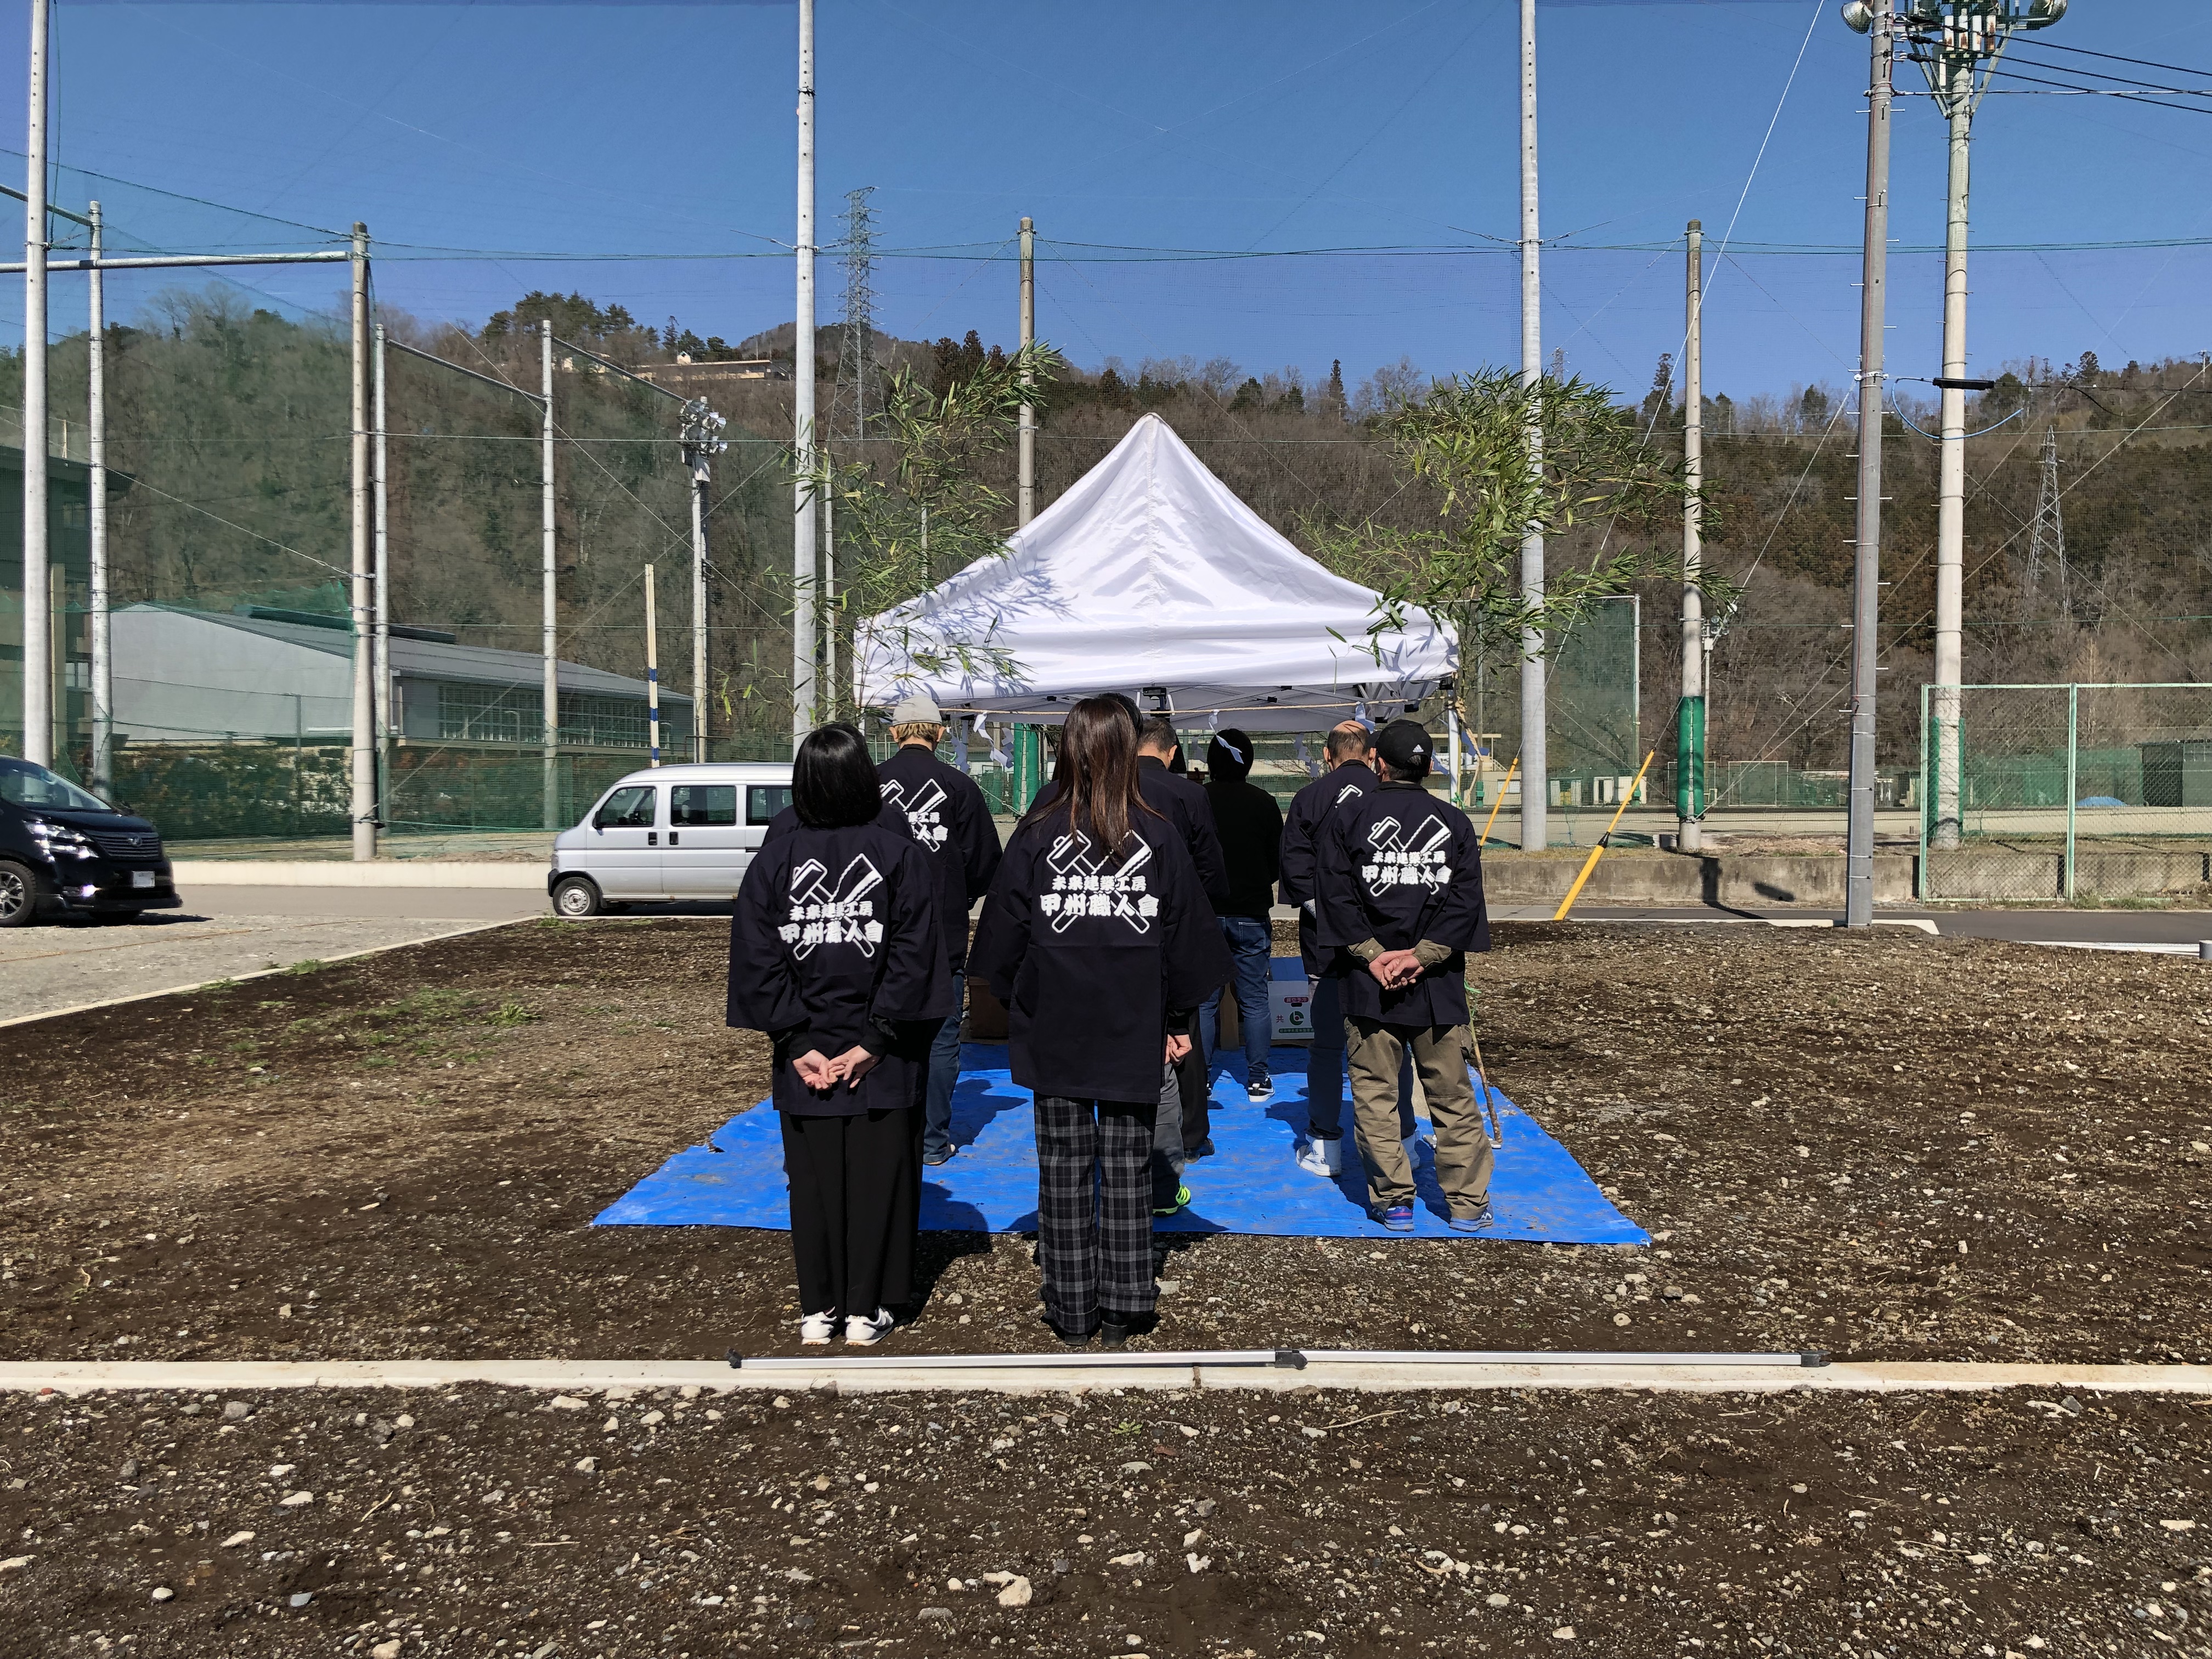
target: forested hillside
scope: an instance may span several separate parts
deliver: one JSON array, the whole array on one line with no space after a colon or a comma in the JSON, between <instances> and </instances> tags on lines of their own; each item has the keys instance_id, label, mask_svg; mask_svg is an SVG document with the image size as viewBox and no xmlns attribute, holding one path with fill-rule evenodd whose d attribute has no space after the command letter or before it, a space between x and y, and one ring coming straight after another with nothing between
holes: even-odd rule
<instances>
[{"instance_id":1,"label":"forested hillside","mask_svg":"<svg viewBox=\"0 0 2212 1659\"><path fill-rule=\"evenodd\" d=\"M1975 428L2022 412L1970 446L1966 560L1968 680L2212 679L2212 434L2202 429L2212 386L2199 362L2103 368L2087 356L2062 370L2030 363L1977 402ZM211 605L313 589L348 563L346 338L326 324L289 321L210 289L175 293L110 337L112 463L137 481L115 509L116 598ZM1747 586L1714 655L1713 749L1723 757L1841 764L1856 426L1834 391L1816 387L1707 400L1708 558ZM1107 366L1071 376L1042 397L1038 497L1048 504L1149 410L1164 417L1237 495L1302 546L1326 522L1419 523L1437 503L1395 468L1374 423L1389 398L1419 395L1426 379L1407 362L1348 390L1337 373L1310 385L1293 372L1259 375L1218 359ZM397 353L388 388L395 618L453 628L471 642L536 648L540 557L538 415L534 403ZM641 566L660 564L663 671L687 690L689 516L672 401L565 356L556 380L558 537L563 654L630 673L643 664ZM718 728L778 729L787 719L791 386L787 377L717 386L733 443L718 464L710 526L711 717ZM791 356L789 324L730 345L574 295L532 295L474 331L385 318L398 339L534 392L540 374L532 320L550 314L557 333L621 362ZM1886 444L1885 761L1917 752L1917 698L1932 624L1936 446L1892 419ZM2027 588L2027 557L2045 428L2057 431L2068 564ZM1676 650L1670 591L1644 596L1642 662L1646 735L1667 729ZM817 339L823 430L838 460L890 459L880 434L860 435L836 370L842 330L830 325ZM998 351L971 332L963 342L877 340L876 360L946 383ZM82 416L84 340L55 348L56 410ZM1653 444L1680 447L1680 411L1660 390L1642 395ZM1555 543L1555 565L1589 558L1601 532ZM20 405L21 361L0 362L0 402ZM1011 495L1013 457L987 461Z\"/></svg>"}]
</instances>

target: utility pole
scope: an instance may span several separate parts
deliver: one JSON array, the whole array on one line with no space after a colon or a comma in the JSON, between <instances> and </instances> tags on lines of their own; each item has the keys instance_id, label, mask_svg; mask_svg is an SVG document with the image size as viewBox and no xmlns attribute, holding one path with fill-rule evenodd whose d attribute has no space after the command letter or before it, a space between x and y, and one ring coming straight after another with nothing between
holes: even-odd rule
<instances>
[{"instance_id":1,"label":"utility pole","mask_svg":"<svg viewBox=\"0 0 2212 1659\"><path fill-rule=\"evenodd\" d=\"M794 746L814 726L817 698L817 592L815 319L815 152L814 0L799 0L798 177L795 237L794 435L794 485L793 714Z\"/></svg>"},{"instance_id":2,"label":"utility pole","mask_svg":"<svg viewBox=\"0 0 2212 1659\"><path fill-rule=\"evenodd\" d=\"M561 828L557 760L560 740L557 640L556 502L556 498L553 337L550 314L541 321L541 610L542 782L544 828L550 830Z\"/></svg>"},{"instance_id":3,"label":"utility pole","mask_svg":"<svg viewBox=\"0 0 2212 1659\"><path fill-rule=\"evenodd\" d=\"M1025 396L1019 410L1018 449L1018 527L1026 526L1035 516L1035 411L1026 395L1033 382L1033 373L1025 362L1020 376ZM1034 222L1026 216L1020 220L1019 345L1025 355L1035 341Z\"/></svg>"},{"instance_id":4,"label":"utility pole","mask_svg":"<svg viewBox=\"0 0 2212 1659\"><path fill-rule=\"evenodd\" d=\"M26 201L23 517L21 660L22 753L32 764L51 765L54 757L53 666L48 614L49 571L47 424L48 395L47 228L46 177L49 0L31 0Z\"/></svg>"},{"instance_id":5,"label":"utility pole","mask_svg":"<svg viewBox=\"0 0 2212 1659\"><path fill-rule=\"evenodd\" d=\"M1901 20L1911 55L1921 65L1948 129L1948 150L1942 369L1935 382L1941 393L1937 559L1931 720L1936 774L1930 845L1956 847L1960 831L1960 687L1962 678L1965 394L1989 384L1967 379L1966 340L1970 144L1972 118L1993 69L2015 30L2045 28L2065 13L2065 0L1917 0ZM1845 21L1863 30L1871 16L1866 0L1849 0Z\"/></svg>"},{"instance_id":6,"label":"utility pole","mask_svg":"<svg viewBox=\"0 0 2212 1659\"><path fill-rule=\"evenodd\" d=\"M647 687L648 754L650 767L658 768L661 763L661 738L657 656L657 626L655 605L655 568L650 562L644 566L645 647Z\"/></svg>"},{"instance_id":7,"label":"utility pole","mask_svg":"<svg viewBox=\"0 0 2212 1659\"><path fill-rule=\"evenodd\" d=\"M1856 380L1859 443L1854 585L1850 764L1848 800L1845 927L1871 927L1874 921L1874 860L1882 470L1881 453L1885 400L1883 380L1887 204L1895 33L1893 0L1873 0L1863 22L1848 12L1845 21L1871 34L1871 60L1863 251L1861 363Z\"/></svg>"},{"instance_id":8,"label":"utility pole","mask_svg":"<svg viewBox=\"0 0 2212 1659\"><path fill-rule=\"evenodd\" d=\"M1681 616L1681 688L1678 720L1677 766L1678 851L1689 854L1701 852L1701 822L1705 810L1705 738L1706 722L1705 647L1701 588L1702 393L1701 390L1702 222L1692 218L1686 227L1684 459L1687 492L1684 504Z\"/></svg>"},{"instance_id":9,"label":"utility pole","mask_svg":"<svg viewBox=\"0 0 2212 1659\"><path fill-rule=\"evenodd\" d=\"M391 663L391 570L388 526L388 452L386 329L380 321L372 330L372 416L374 426L373 483L374 490L374 674L378 734L378 817L389 822L386 808L390 799L392 750L395 739L394 683Z\"/></svg>"},{"instance_id":10,"label":"utility pole","mask_svg":"<svg viewBox=\"0 0 2212 1659\"><path fill-rule=\"evenodd\" d=\"M834 496L826 487L822 494L822 582L823 687L819 697L819 712L824 720L836 719L842 702L838 686L836 574L834 539ZM822 457L825 484L834 475L834 461L825 445Z\"/></svg>"},{"instance_id":11,"label":"utility pole","mask_svg":"<svg viewBox=\"0 0 2212 1659\"><path fill-rule=\"evenodd\" d=\"M691 474L692 605L693 759L702 763L708 759L707 716L708 659L708 562L707 525L713 456L726 450L728 443L718 434L727 422L701 398L684 404L681 437L683 458Z\"/></svg>"},{"instance_id":12,"label":"utility pole","mask_svg":"<svg viewBox=\"0 0 2212 1659\"><path fill-rule=\"evenodd\" d=\"M351 576L350 610L354 632L351 727L351 785L352 857L355 861L371 861L377 856L377 809L374 703L374 574L371 562L369 458L369 287L368 240L365 224L356 222L352 234L350 524Z\"/></svg>"},{"instance_id":13,"label":"utility pole","mask_svg":"<svg viewBox=\"0 0 2212 1659\"><path fill-rule=\"evenodd\" d=\"M97 267L103 250L101 204L88 203L88 254L94 264L88 275L88 515L92 738L89 784L94 793L107 797L112 791L113 697L106 471L106 428L105 372L104 272Z\"/></svg>"},{"instance_id":14,"label":"utility pole","mask_svg":"<svg viewBox=\"0 0 2212 1659\"><path fill-rule=\"evenodd\" d=\"M1535 48L1535 0L1520 0L1521 379L1530 395L1528 433L1531 475L1540 482L1542 471L1542 420L1536 396L1542 375ZM1521 843L1523 850L1542 850L1548 840L1545 638L1540 628L1526 629L1522 640L1521 687ZM1533 529L1522 540L1521 591L1524 604L1540 606L1545 594L1544 538Z\"/></svg>"}]
</instances>

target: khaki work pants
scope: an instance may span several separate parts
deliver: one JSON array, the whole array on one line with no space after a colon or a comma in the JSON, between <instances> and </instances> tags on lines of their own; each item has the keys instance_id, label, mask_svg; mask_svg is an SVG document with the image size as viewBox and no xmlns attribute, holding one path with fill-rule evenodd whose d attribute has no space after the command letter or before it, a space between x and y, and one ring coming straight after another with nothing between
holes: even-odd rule
<instances>
[{"instance_id":1,"label":"khaki work pants","mask_svg":"<svg viewBox=\"0 0 2212 1659\"><path fill-rule=\"evenodd\" d=\"M1465 1027L1404 1028L1364 1018L1346 1018L1346 1054L1358 1148L1366 1177L1368 1205L1376 1211L1415 1203L1414 1175L1401 1143L1398 1112L1398 1081L1404 1050L1410 1046L1435 1132L1434 1167L1449 1214L1455 1218L1473 1218L1487 1200L1494 1162L1465 1059Z\"/></svg>"}]
</instances>

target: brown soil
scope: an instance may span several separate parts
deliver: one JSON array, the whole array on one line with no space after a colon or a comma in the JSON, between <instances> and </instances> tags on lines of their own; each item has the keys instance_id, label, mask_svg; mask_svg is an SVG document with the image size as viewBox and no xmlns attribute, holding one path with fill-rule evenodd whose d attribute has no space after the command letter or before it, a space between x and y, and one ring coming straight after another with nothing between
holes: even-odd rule
<instances>
[{"instance_id":1,"label":"brown soil","mask_svg":"<svg viewBox=\"0 0 2212 1659\"><path fill-rule=\"evenodd\" d=\"M1478 1242L1181 1237L1164 1247L1164 1346L1824 1350L1856 1358L2115 1360L2212 1358L2206 1054L2212 981L2194 962L1961 940L1758 928L1507 926L1473 971L1492 1072L1656 1237L1651 1250ZM52 1358L701 1357L791 1349L795 1309L787 1239L775 1232L590 1227L607 1202L763 1092L764 1042L721 1026L724 930L678 918L573 925L549 919L240 986L69 1016L0 1034L0 1352ZM1004 1351L1043 1346L1026 1240L925 1235L927 1294L896 1349Z\"/></svg>"},{"instance_id":2,"label":"brown soil","mask_svg":"<svg viewBox=\"0 0 2212 1659\"><path fill-rule=\"evenodd\" d=\"M2212 1594L2204 1533L2212 1430L2204 1410L2157 1398L1528 1395L1158 1395L554 1398L474 1387L452 1392L0 1399L0 1655L532 1656L534 1659L727 1655L1325 1656L1587 1654L1606 1659L2207 1655Z\"/></svg>"}]
</instances>

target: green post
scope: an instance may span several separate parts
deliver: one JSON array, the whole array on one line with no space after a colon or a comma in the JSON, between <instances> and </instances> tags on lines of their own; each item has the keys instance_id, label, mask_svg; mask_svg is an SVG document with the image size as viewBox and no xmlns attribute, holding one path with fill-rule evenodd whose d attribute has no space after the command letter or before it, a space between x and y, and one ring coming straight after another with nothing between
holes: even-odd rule
<instances>
[{"instance_id":1,"label":"green post","mask_svg":"<svg viewBox=\"0 0 2212 1659\"><path fill-rule=\"evenodd\" d=\"M2078 792L2078 685L2068 685L2068 737L2066 757L2066 836L2063 884L2063 897L2070 903L2076 896L2076 808Z\"/></svg>"},{"instance_id":2,"label":"green post","mask_svg":"<svg viewBox=\"0 0 2212 1659\"><path fill-rule=\"evenodd\" d=\"M1929 738L1929 687L1923 684L1922 690L1922 719L1920 732L1920 810L1917 815L1919 830L1916 875L1917 898L1924 902L1930 898L1928 825L1932 800L1930 764L1931 750Z\"/></svg>"},{"instance_id":3,"label":"green post","mask_svg":"<svg viewBox=\"0 0 2212 1659\"><path fill-rule=\"evenodd\" d=\"M1705 750L1705 698L1701 696L1680 698L1679 705L1675 793L1678 818L1690 823L1703 820L1706 805Z\"/></svg>"}]
</instances>

